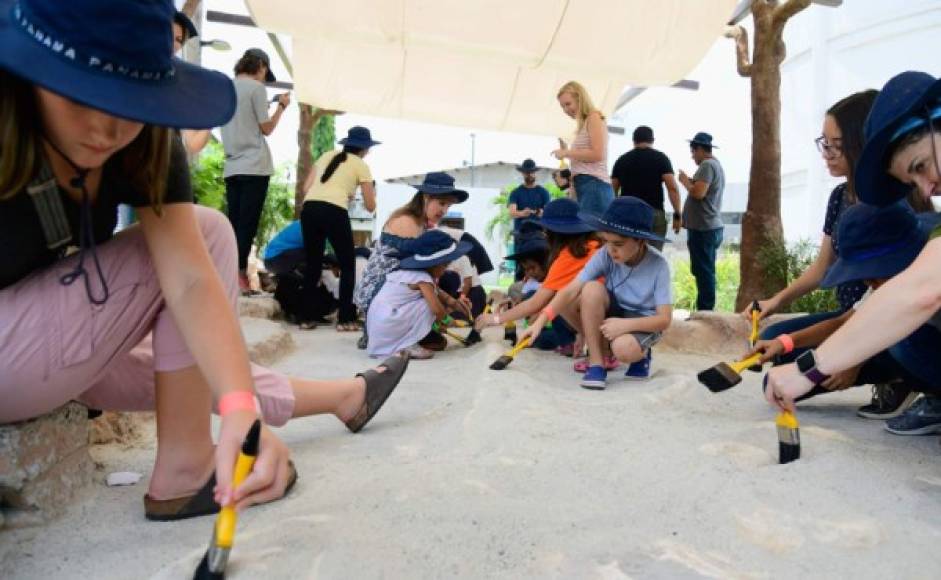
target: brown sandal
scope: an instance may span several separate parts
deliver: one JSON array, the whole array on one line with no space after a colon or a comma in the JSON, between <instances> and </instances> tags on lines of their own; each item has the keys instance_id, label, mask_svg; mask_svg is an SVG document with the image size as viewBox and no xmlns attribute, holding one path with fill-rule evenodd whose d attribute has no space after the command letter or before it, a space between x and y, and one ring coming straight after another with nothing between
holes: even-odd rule
<instances>
[{"instance_id":1,"label":"brown sandal","mask_svg":"<svg viewBox=\"0 0 941 580\"><path fill-rule=\"evenodd\" d=\"M215 472L213 472L206 484L193 495L167 500L155 500L148 495L144 495L145 516L149 521L173 521L214 514L220 512L220 505L213 499L213 491L216 484ZM290 471L289 478L283 497L287 495L295 485L298 478L298 474L293 461L289 461L289 467Z\"/></svg>"},{"instance_id":2,"label":"brown sandal","mask_svg":"<svg viewBox=\"0 0 941 580\"><path fill-rule=\"evenodd\" d=\"M356 377L363 377L366 383L365 399L363 405L354 417L345 423L351 432L356 433L363 429L379 410L402 379L407 368L410 358L407 351L401 351L378 365L386 368L385 372L379 372L373 369L358 373Z\"/></svg>"}]
</instances>

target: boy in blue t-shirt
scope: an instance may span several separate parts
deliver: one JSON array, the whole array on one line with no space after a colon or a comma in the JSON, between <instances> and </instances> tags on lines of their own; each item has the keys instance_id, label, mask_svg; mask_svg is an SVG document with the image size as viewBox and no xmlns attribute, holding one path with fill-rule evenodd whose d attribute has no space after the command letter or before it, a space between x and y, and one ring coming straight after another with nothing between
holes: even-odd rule
<instances>
[{"instance_id":1,"label":"boy in blue t-shirt","mask_svg":"<svg viewBox=\"0 0 941 580\"><path fill-rule=\"evenodd\" d=\"M605 388L607 371L617 367L620 362L631 363L625 375L629 379L640 380L648 378L650 373L651 349L672 320L672 288L668 263L658 251L647 244L647 240L664 241L653 232L653 209L639 198L623 197L614 200L602 216L580 211L578 217L584 222L594 227L605 242L605 251L596 252L576 278L557 294L532 325L519 337L536 339L546 323L559 315L585 337L589 350L589 363L580 385L585 388L600 390Z\"/></svg>"}]
</instances>

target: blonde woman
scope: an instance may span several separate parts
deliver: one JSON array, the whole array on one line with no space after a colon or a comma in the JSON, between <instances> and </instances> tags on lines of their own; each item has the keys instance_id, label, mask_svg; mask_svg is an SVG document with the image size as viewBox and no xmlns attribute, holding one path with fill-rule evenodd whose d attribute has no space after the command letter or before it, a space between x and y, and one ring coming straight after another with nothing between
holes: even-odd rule
<instances>
[{"instance_id":1,"label":"blonde woman","mask_svg":"<svg viewBox=\"0 0 941 580\"><path fill-rule=\"evenodd\" d=\"M570 159L572 182L580 209L602 215L614 197L607 166L607 130L603 115L595 106L584 87L576 81L570 81L561 87L557 94L557 98L564 113L576 120L577 124L574 140L570 148L563 146L552 153L559 160Z\"/></svg>"}]
</instances>

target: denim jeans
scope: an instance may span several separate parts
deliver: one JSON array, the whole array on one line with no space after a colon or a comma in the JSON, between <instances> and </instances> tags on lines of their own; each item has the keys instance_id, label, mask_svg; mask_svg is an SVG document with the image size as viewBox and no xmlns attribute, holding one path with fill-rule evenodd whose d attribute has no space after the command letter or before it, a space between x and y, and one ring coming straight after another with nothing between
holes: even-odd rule
<instances>
[{"instance_id":1,"label":"denim jeans","mask_svg":"<svg viewBox=\"0 0 941 580\"><path fill-rule=\"evenodd\" d=\"M691 271L696 281L697 289L697 311L714 310L716 297L716 271L715 264L718 250L723 240L723 228L717 228L712 230L688 230L688 248L690 256Z\"/></svg>"},{"instance_id":2,"label":"denim jeans","mask_svg":"<svg viewBox=\"0 0 941 580\"><path fill-rule=\"evenodd\" d=\"M542 332L532 346L540 350L552 350L556 348L574 343L576 338L576 334L574 330L561 316L557 316L551 323L551 328L547 328Z\"/></svg>"},{"instance_id":3,"label":"denim jeans","mask_svg":"<svg viewBox=\"0 0 941 580\"><path fill-rule=\"evenodd\" d=\"M615 196L611 184L603 181L591 175L583 174L579 174L574 177L576 194L580 209L602 215Z\"/></svg>"},{"instance_id":4,"label":"denim jeans","mask_svg":"<svg viewBox=\"0 0 941 580\"><path fill-rule=\"evenodd\" d=\"M941 358L939 354L941 350L941 332L935 327L927 324L922 326L909 336L890 348L888 352L910 373L919 379L922 384L915 389L920 391L930 393L937 396L941 394Z\"/></svg>"}]
</instances>

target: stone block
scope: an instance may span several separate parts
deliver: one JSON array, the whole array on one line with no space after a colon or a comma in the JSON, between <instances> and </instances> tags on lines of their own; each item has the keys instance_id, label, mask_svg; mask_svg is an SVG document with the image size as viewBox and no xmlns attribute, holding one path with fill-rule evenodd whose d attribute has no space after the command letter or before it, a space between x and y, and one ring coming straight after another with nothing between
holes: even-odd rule
<instances>
[{"instance_id":1,"label":"stone block","mask_svg":"<svg viewBox=\"0 0 941 580\"><path fill-rule=\"evenodd\" d=\"M26 421L0 426L0 506L6 526L30 525L47 520L61 512L78 492L90 482L94 467L87 448L89 434L86 408L80 405L71 403L47 415Z\"/></svg>"}]
</instances>

